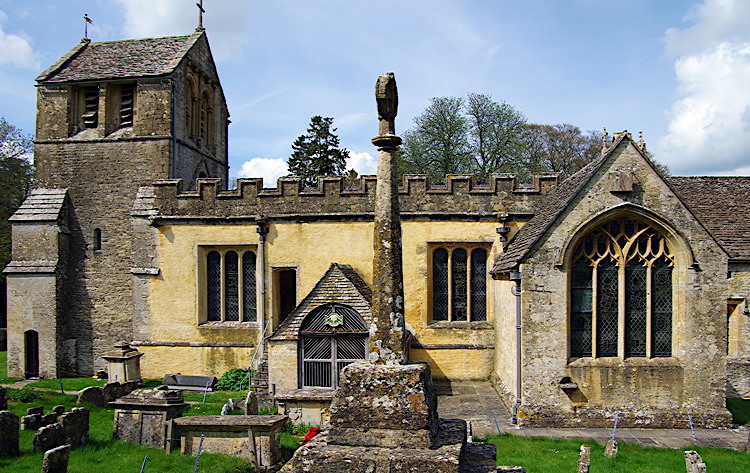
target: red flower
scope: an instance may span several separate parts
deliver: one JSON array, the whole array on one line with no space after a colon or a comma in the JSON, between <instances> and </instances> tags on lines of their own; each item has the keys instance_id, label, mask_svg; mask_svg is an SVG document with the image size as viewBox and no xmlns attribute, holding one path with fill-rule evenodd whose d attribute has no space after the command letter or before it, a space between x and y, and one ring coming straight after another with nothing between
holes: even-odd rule
<instances>
[{"instance_id":1,"label":"red flower","mask_svg":"<svg viewBox=\"0 0 750 473\"><path fill-rule=\"evenodd\" d=\"M319 427L312 427L314 428L310 428L306 434L302 443L302 445L304 445L311 441L313 437L317 435L321 430Z\"/></svg>"}]
</instances>

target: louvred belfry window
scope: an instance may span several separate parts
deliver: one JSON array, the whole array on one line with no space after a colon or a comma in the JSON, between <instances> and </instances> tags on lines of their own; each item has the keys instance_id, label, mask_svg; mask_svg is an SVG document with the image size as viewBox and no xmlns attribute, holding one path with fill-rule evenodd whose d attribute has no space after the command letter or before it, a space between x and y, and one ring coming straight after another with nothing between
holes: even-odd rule
<instances>
[{"instance_id":1,"label":"louvred belfry window","mask_svg":"<svg viewBox=\"0 0 750 473\"><path fill-rule=\"evenodd\" d=\"M365 359L368 352L367 345L368 329L366 323L359 314L349 306L333 303L319 307L310 312L302 323L300 334L300 345L301 361L299 377L300 387L309 387L338 388L339 374L344 367L358 360Z\"/></svg>"},{"instance_id":2,"label":"louvred belfry window","mask_svg":"<svg viewBox=\"0 0 750 473\"><path fill-rule=\"evenodd\" d=\"M674 257L665 237L646 222L628 219L620 219L607 222L588 232L578 243L573 252L570 276L570 357L669 357L672 353L672 285Z\"/></svg>"}]
</instances>

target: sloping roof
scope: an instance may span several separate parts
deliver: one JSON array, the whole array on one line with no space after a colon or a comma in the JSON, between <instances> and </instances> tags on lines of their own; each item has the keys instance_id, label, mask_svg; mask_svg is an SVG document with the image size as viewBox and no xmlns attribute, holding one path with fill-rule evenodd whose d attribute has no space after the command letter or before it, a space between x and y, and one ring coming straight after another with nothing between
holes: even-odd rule
<instances>
[{"instance_id":1,"label":"sloping roof","mask_svg":"<svg viewBox=\"0 0 750 473\"><path fill-rule=\"evenodd\" d=\"M86 41L80 43L49 68L37 77L37 81L43 83L60 83L156 76L161 76L172 72L202 33L196 33L191 35L91 43Z\"/></svg>"},{"instance_id":2,"label":"sloping roof","mask_svg":"<svg viewBox=\"0 0 750 473\"><path fill-rule=\"evenodd\" d=\"M672 177L666 178L672 187L706 228L715 237L732 259L750 260L750 177Z\"/></svg>"},{"instance_id":3,"label":"sloping roof","mask_svg":"<svg viewBox=\"0 0 750 473\"><path fill-rule=\"evenodd\" d=\"M40 188L33 190L16 211L8 220L12 222L24 222L22 221L35 222L46 221L53 222L57 220L64 206L65 200L67 193L67 189L50 189Z\"/></svg>"},{"instance_id":4,"label":"sloping roof","mask_svg":"<svg viewBox=\"0 0 750 473\"><path fill-rule=\"evenodd\" d=\"M349 306L360 314L368 324L372 322L372 313L371 309L372 297L371 289L351 266L336 263L332 263L327 271L310 292L281 324L271 338L271 340L297 340L302 323L307 315L316 308L329 303L337 303Z\"/></svg>"},{"instance_id":5,"label":"sloping roof","mask_svg":"<svg viewBox=\"0 0 750 473\"><path fill-rule=\"evenodd\" d=\"M509 271L515 267L523 256L531 249L569 204L579 193L591 178L627 135L622 133L608 151L588 164L565 180L542 200L536 210L534 217L521 227L506 248L504 253L498 257L491 271L493 273Z\"/></svg>"}]
</instances>

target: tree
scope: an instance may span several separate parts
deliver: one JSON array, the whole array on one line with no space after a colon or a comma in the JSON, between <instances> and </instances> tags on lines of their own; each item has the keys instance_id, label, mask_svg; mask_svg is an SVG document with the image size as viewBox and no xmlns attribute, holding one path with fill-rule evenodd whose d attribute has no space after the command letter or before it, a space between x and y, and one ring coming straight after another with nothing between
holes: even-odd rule
<instances>
[{"instance_id":1,"label":"tree","mask_svg":"<svg viewBox=\"0 0 750 473\"><path fill-rule=\"evenodd\" d=\"M469 139L472 144L472 153L474 160L474 172L481 181L486 181L490 173L503 172L513 172L524 166L523 160L524 150L524 136L526 121L524 115L505 102L498 103L492 100L490 96L483 94L469 93L466 100L465 111L470 127L470 134Z\"/></svg>"},{"instance_id":2,"label":"tree","mask_svg":"<svg viewBox=\"0 0 750 473\"><path fill-rule=\"evenodd\" d=\"M329 117L313 116L306 133L298 137L292 145L293 152L288 162L288 168L291 175L303 177L306 186L315 186L317 182L317 176L332 175L343 175L346 170L346 160L349 156L349 150L341 149L338 136L334 133L337 129L332 127L333 119Z\"/></svg>"},{"instance_id":3,"label":"tree","mask_svg":"<svg viewBox=\"0 0 750 473\"><path fill-rule=\"evenodd\" d=\"M439 97L431 99L431 104L414 120L415 128L405 131L400 155L401 159L400 170L404 173L429 174L435 182L442 183L446 174L453 174L470 172L471 166L471 148L468 138L469 125L466 119L462 114L463 106L463 99L454 97Z\"/></svg>"},{"instance_id":4,"label":"tree","mask_svg":"<svg viewBox=\"0 0 750 473\"><path fill-rule=\"evenodd\" d=\"M526 128L526 147L528 155L527 160L528 166L531 172L559 172L562 178L567 178L600 155L602 146L602 137L600 132L590 131L585 134L576 126L565 123L552 125L529 124Z\"/></svg>"},{"instance_id":5,"label":"tree","mask_svg":"<svg viewBox=\"0 0 750 473\"><path fill-rule=\"evenodd\" d=\"M11 246L11 227L8 219L21 204L28 193L31 186L32 174L32 167L28 159L32 152L33 144L31 137L22 133L22 131L6 121L3 117L0 117L0 269L4 268L10 260Z\"/></svg>"}]
</instances>

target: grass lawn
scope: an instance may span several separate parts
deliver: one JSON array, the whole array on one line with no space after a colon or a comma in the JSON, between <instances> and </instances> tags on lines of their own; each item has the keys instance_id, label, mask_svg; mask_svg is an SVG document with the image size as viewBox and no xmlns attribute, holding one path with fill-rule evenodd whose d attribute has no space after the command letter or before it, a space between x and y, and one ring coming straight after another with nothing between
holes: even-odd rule
<instances>
[{"instance_id":1,"label":"grass lawn","mask_svg":"<svg viewBox=\"0 0 750 473\"><path fill-rule=\"evenodd\" d=\"M192 471L196 457L180 455L177 451L167 456L164 450L149 448L120 441L112 442L113 409L85 405L90 411L90 439L88 444L75 449L71 452L68 472L73 473L108 472L112 471L135 472L139 471L145 455L149 457L145 471L163 473ZM4 473L23 473L41 470L43 453L33 454L33 431L20 431L21 455L13 458L0 457L0 470ZM45 412L49 412L53 406L63 404L68 409L76 406L76 396L52 391L28 389L28 387L23 390L27 395L30 391L37 398L26 403L15 401L9 401L9 409L20 416L26 415L26 408L43 405ZM203 404L203 393L185 393L186 401L194 403L185 411L185 415L218 415L227 399L231 397L244 399L246 392L214 392L207 395ZM248 464L239 458L223 455L206 453L201 456L198 472L225 473L248 473L253 470ZM296 431L290 426L285 427L281 435L282 455L287 460L298 447L304 434ZM11 396L16 395L18 390L8 391Z\"/></svg>"},{"instance_id":2,"label":"grass lawn","mask_svg":"<svg viewBox=\"0 0 750 473\"><path fill-rule=\"evenodd\" d=\"M620 443L618 456L614 458L604 458L604 446L593 441L567 440L555 440L540 438L526 438L505 434L501 436L491 436L484 440L497 446L497 465L516 465L525 467L528 473L559 473L565 471L576 471L579 450L582 443L591 444L591 471L599 473L673 473L685 470L685 464L683 450L645 447L636 444ZM743 452L719 448L699 447L695 449L700 453L709 470L725 473L745 473L750 471L750 455Z\"/></svg>"},{"instance_id":3,"label":"grass lawn","mask_svg":"<svg viewBox=\"0 0 750 473\"><path fill-rule=\"evenodd\" d=\"M10 384L15 382L21 380L21 378L7 378L7 352L4 351L0 351L0 384Z\"/></svg>"},{"instance_id":4,"label":"grass lawn","mask_svg":"<svg viewBox=\"0 0 750 473\"><path fill-rule=\"evenodd\" d=\"M56 390L59 392L62 384L63 389L65 392L78 391L90 386L103 386L106 384L106 380L100 380L88 377L84 377L82 378L43 379L39 380L29 384L28 387L32 388L36 388Z\"/></svg>"}]
</instances>

